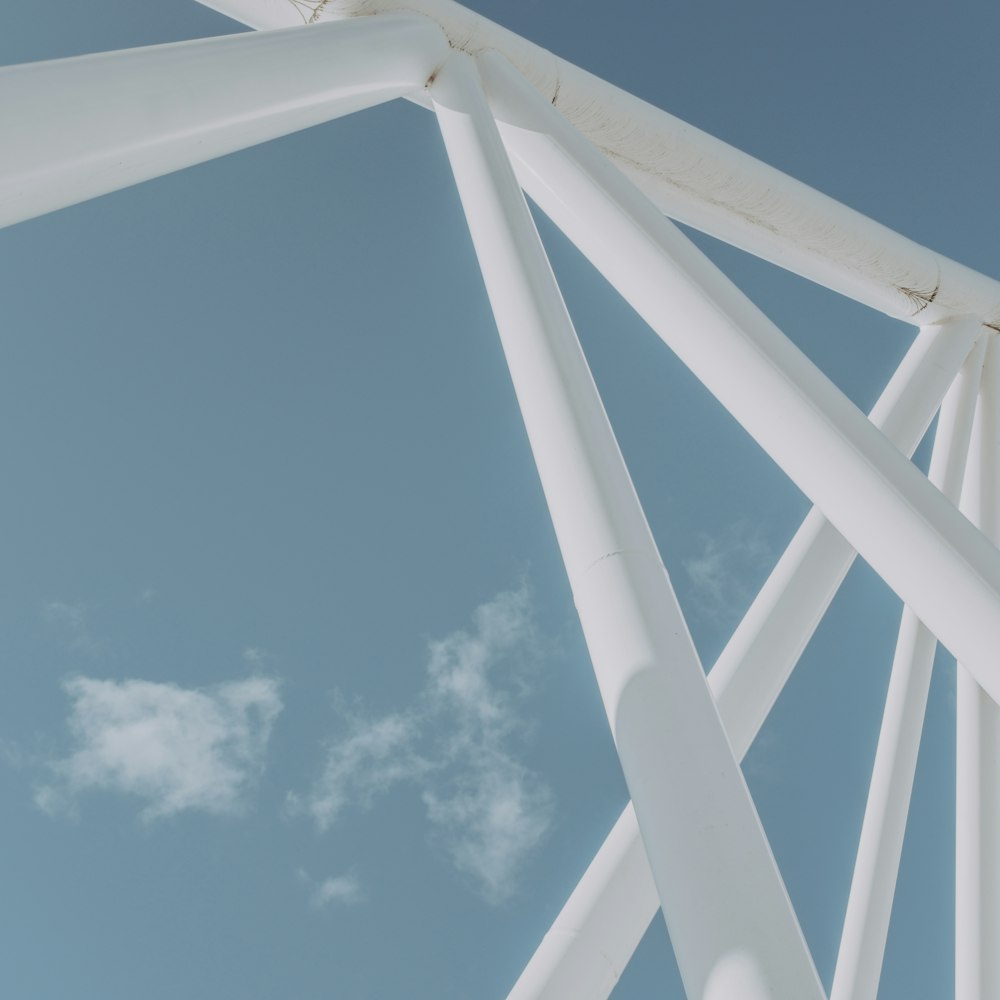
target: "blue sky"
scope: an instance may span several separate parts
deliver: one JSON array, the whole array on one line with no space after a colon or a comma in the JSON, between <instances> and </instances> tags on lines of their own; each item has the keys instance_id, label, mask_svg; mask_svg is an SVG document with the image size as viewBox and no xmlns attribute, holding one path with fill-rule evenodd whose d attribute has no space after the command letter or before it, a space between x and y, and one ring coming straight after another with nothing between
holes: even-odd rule
<instances>
[{"instance_id":1,"label":"blue sky","mask_svg":"<svg viewBox=\"0 0 1000 1000\"><path fill-rule=\"evenodd\" d=\"M0 703L0 785L4 799L0 994L36 998L200 997L474 1000L505 995L625 802L625 791L436 125L424 110L398 102L6 229L0 236L5 363L0 369L3 540L0 592L6 695ZM839 4L600 4L551 2L471 6L541 44L963 263L995 275L1000 140L991 124L998 97L993 50L1000 14L987 5ZM543 219L540 228L703 660L710 664L809 506L805 499ZM829 987L898 620L899 601L859 562L744 764L746 773L822 977ZM939 655L880 997L950 996L954 664ZM704 239L699 242L862 409L870 407L910 341L912 330ZM150 5L56 0L0 15L0 65L244 30L189 0ZM662 922L657 919L613 997L682 996Z\"/></svg>"}]
</instances>

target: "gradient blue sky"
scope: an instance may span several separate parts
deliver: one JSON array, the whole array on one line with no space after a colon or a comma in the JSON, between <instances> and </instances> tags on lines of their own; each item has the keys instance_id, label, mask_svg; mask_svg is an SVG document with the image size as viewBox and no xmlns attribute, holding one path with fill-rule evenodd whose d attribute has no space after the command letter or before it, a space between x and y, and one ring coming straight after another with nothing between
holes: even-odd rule
<instances>
[{"instance_id":1,"label":"gradient blue sky","mask_svg":"<svg viewBox=\"0 0 1000 1000\"><path fill-rule=\"evenodd\" d=\"M0 995L45 1000L191 997L464 1000L504 996L626 801L621 778L436 125L424 110L398 102L15 226L0 235L5 364L0 368L1 517L0 650L8 683L0 707L0 782L6 814L0 835ZM473 8L912 237L987 273L997 273L996 7L916 4L483 2ZM806 500L544 220L539 225L699 649L709 665L807 509ZM852 573L744 766L823 981L830 984L900 604L862 563ZM953 661L939 655L881 998L948 997L952 990ZM699 242L860 407L868 409L908 345L913 331L708 240ZM6 7L0 18L0 65L244 30L194 2L58 1ZM657 919L613 997L682 996L664 928Z\"/></svg>"}]
</instances>

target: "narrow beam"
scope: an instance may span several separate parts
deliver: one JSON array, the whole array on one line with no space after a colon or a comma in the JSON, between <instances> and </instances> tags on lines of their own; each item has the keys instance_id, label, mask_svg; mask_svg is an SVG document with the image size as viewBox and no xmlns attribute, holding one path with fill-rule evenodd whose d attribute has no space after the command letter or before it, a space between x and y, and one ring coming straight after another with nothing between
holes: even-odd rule
<instances>
[{"instance_id":1,"label":"narrow beam","mask_svg":"<svg viewBox=\"0 0 1000 1000\"><path fill-rule=\"evenodd\" d=\"M421 88L449 51L444 36L432 22L415 15L397 14L373 19L205 39L0 68L0 226L8 225L393 99Z\"/></svg>"},{"instance_id":2,"label":"narrow beam","mask_svg":"<svg viewBox=\"0 0 1000 1000\"><path fill-rule=\"evenodd\" d=\"M982 689L965 663L959 662L957 674L955 1000L996 1000L1000 995L1000 710ZM993 541L1000 541L1000 342L993 336L986 357L973 434L973 444L962 492L962 507Z\"/></svg>"},{"instance_id":3,"label":"narrow beam","mask_svg":"<svg viewBox=\"0 0 1000 1000\"><path fill-rule=\"evenodd\" d=\"M831 993L831 1000L875 1000L878 990L932 674L937 642L908 607L904 606L885 705ZM959 503L987 341L983 336L942 404L929 473L929 480L953 503Z\"/></svg>"},{"instance_id":4,"label":"narrow beam","mask_svg":"<svg viewBox=\"0 0 1000 1000\"><path fill-rule=\"evenodd\" d=\"M495 53L483 53L480 61L505 142L523 166L520 177L529 194L568 236L891 587L966 666L995 701L1000 698L1000 554L864 416L702 253Z\"/></svg>"},{"instance_id":5,"label":"narrow beam","mask_svg":"<svg viewBox=\"0 0 1000 1000\"><path fill-rule=\"evenodd\" d=\"M824 995L740 770L730 748L699 661L570 320L469 58L458 54L440 72L431 91L581 621L686 990L702 1000L818 1000Z\"/></svg>"}]
</instances>

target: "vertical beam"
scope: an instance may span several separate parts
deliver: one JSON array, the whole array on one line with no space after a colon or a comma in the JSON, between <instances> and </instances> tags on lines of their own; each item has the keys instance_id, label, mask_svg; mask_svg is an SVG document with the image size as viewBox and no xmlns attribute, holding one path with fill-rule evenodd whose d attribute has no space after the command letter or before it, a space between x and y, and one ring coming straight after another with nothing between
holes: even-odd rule
<instances>
[{"instance_id":1,"label":"vertical beam","mask_svg":"<svg viewBox=\"0 0 1000 1000\"><path fill-rule=\"evenodd\" d=\"M544 210L872 566L965 665L994 700L1000 698L1000 553L874 428L848 399L673 225L494 52L479 56L490 97L506 142L522 164L522 184Z\"/></svg>"},{"instance_id":2,"label":"vertical beam","mask_svg":"<svg viewBox=\"0 0 1000 1000\"><path fill-rule=\"evenodd\" d=\"M814 507L801 526L708 675L709 685L738 760L747 752L857 553ZM507 1000L607 1000L615 980L607 981L608 969L623 970L659 907L632 808L629 804L516 983ZM871 412L870 419L907 456L912 454L979 333L978 324L958 323L922 328Z\"/></svg>"},{"instance_id":3,"label":"vertical beam","mask_svg":"<svg viewBox=\"0 0 1000 1000\"><path fill-rule=\"evenodd\" d=\"M994 1000L1000 996L1000 710L960 661L957 672L956 843L955 1000ZM992 335L987 353L973 433L973 444L962 494L962 507L994 542L1000 541L1000 342Z\"/></svg>"},{"instance_id":4,"label":"vertical beam","mask_svg":"<svg viewBox=\"0 0 1000 1000\"><path fill-rule=\"evenodd\" d=\"M904 607L891 674L831 994L831 1000L875 1000L878 989L932 673L937 642L908 607ZM985 335L961 371L941 409L928 477L951 502L959 502L986 345Z\"/></svg>"},{"instance_id":5,"label":"vertical beam","mask_svg":"<svg viewBox=\"0 0 1000 1000\"><path fill-rule=\"evenodd\" d=\"M7 225L384 102L421 88L447 54L448 47L441 30L422 16L395 14L338 23L204 39L3 68L0 74L0 226Z\"/></svg>"},{"instance_id":6,"label":"vertical beam","mask_svg":"<svg viewBox=\"0 0 1000 1000\"><path fill-rule=\"evenodd\" d=\"M431 91L574 596L686 990L702 1000L809 1000L824 995L741 773L730 748L699 661L539 239L469 58L456 54L440 72Z\"/></svg>"}]
</instances>

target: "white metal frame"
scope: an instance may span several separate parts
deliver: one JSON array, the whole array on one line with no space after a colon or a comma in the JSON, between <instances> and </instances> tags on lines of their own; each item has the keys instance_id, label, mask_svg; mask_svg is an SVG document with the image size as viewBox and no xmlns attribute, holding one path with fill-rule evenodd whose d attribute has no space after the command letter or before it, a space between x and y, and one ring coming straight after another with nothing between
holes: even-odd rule
<instances>
[{"instance_id":1,"label":"white metal frame","mask_svg":"<svg viewBox=\"0 0 1000 1000\"><path fill-rule=\"evenodd\" d=\"M632 800L510 993L508 1000L606 1000L658 907L663 909L686 992L702 1000L818 1000L824 993L739 767L744 756L858 552L905 602L831 999L874 1000L877 990L937 640L959 658L956 895L956 999L1000 998L1000 661L1000 345L1000 284L911 242L447 0L212 0L210 5L260 32L0 69L0 225L9 224L397 97L407 97L435 111L462 201ZM705 676L522 193L539 205L815 504L711 671ZM911 349L867 419L666 217L682 221L920 328ZM907 460L940 408L929 479Z\"/></svg>"}]
</instances>

